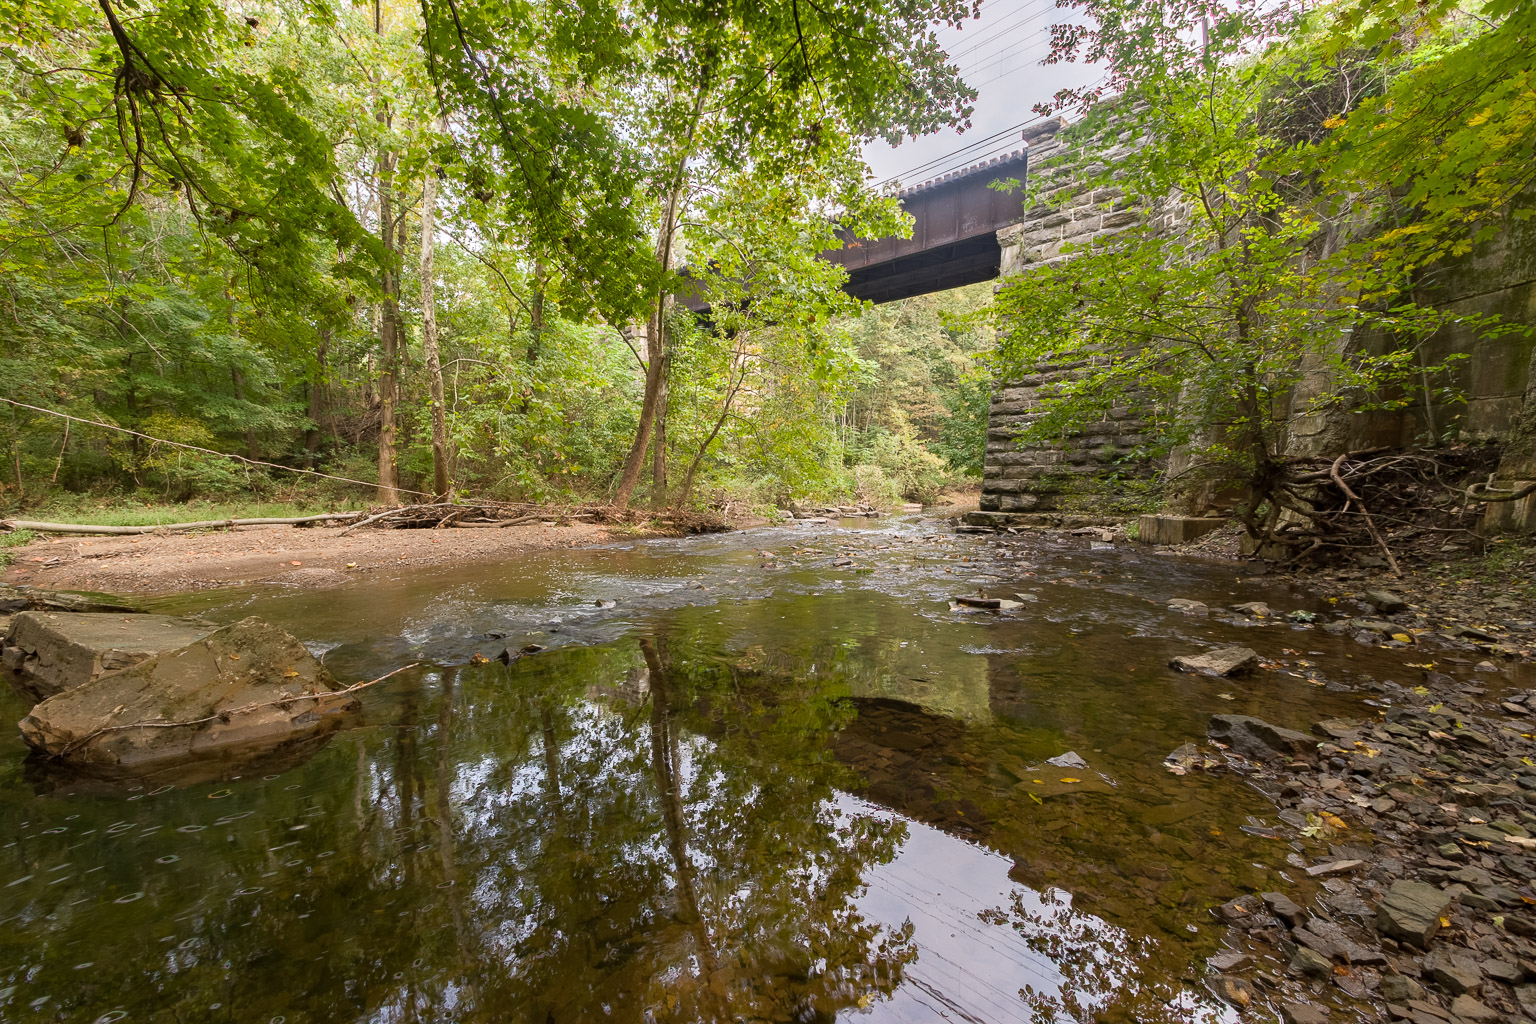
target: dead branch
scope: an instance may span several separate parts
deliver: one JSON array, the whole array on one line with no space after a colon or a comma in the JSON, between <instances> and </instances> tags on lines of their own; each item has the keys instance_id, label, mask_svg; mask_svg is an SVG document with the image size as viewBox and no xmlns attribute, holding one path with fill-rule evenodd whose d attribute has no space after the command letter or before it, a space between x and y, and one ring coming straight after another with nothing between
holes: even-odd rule
<instances>
[{"instance_id":1,"label":"dead branch","mask_svg":"<svg viewBox=\"0 0 1536 1024\"><path fill-rule=\"evenodd\" d=\"M299 700L312 699L318 700L346 695L382 682L400 673L419 666L419 662L402 666L375 679L359 682L337 690L327 690L306 694L302 693L265 702L254 702L238 707L224 710L201 718L185 721L143 721L125 724L104 726L69 744L53 756L57 759L64 757L106 733L133 729L190 727L221 720L226 721L234 715L249 713L269 707L284 706Z\"/></svg>"},{"instance_id":2,"label":"dead branch","mask_svg":"<svg viewBox=\"0 0 1536 1024\"><path fill-rule=\"evenodd\" d=\"M195 530L227 528L261 525L299 525L356 518L362 512L340 512L297 517L228 519L141 526L117 526L59 523L12 519L0 520L0 533L23 529L46 533L125 535L180 532Z\"/></svg>"},{"instance_id":3,"label":"dead branch","mask_svg":"<svg viewBox=\"0 0 1536 1024\"><path fill-rule=\"evenodd\" d=\"M1364 518L1368 531L1382 550L1394 575L1401 576L1401 570L1392 551L1380 534L1365 504L1343 479L1339 472L1339 468L1348 457L1348 452L1337 458L1332 465L1330 473L1335 484L1349 501L1353 501L1359 508ZM1344 510L1348 509L1347 502Z\"/></svg>"}]
</instances>

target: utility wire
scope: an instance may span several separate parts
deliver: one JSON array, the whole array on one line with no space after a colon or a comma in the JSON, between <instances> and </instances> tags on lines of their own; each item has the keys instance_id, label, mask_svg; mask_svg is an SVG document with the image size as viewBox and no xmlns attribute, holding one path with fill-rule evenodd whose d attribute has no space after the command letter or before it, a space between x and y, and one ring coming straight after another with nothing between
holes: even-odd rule
<instances>
[{"instance_id":1,"label":"utility wire","mask_svg":"<svg viewBox=\"0 0 1536 1024\"><path fill-rule=\"evenodd\" d=\"M1002 130L990 136L976 140L954 150L947 152L887 178L879 183L883 185L895 180L913 175L924 175L936 166L947 163L972 151L990 146L994 146L1001 140L1040 120L1040 116L1036 116ZM1005 148L1013 146L1011 139Z\"/></svg>"},{"instance_id":2,"label":"utility wire","mask_svg":"<svg viewBox=\"0 0 1536 1024\"><path fill-rule=\"evenodd\" d=\"M316 471L301 469L239 456L193 445L172 441L108 423L87 419L1 397L0 401L15 407L25 409L71 421L131 435L157 443L234 460L245 464L374 488L379 486L378 482L373 482L341 477ZM396 491L422 496L435 497L429 493L396 486Z\"/></svg>"}]
</instances>

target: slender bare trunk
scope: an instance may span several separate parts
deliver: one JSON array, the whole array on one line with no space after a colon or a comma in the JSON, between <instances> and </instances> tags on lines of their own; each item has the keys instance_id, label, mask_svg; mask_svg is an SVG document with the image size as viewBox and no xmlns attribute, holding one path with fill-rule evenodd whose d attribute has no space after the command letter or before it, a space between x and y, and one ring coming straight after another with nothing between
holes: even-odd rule
<instances>
[{"instance_id":1,"label":"slender bare trunk","mask_svg":"<svg viewBox=\"0 0 1536 1024\"><path fill-rule=\"evenodd\" d=\"M697 471L711 446L727 421L735 399L744 384L746 373L745 351L739 345L728 368L727 381L728 386L722 409L711 430L697 451L689 466L677 499L679 505L685 505L691 495ZM739 366L739 375L731 379Z\"/></svg>"},{"instance_id":2,"label":"slender bare trunk","mask_svg":"<svg viewBox=\"0 0 1536 1024\"><path fill-rule=\"evenodd\" d=\"M529 376L528 386L519 405L519 414L527 415L534 389L533 379L536 366L541 357L546 323L546 272L542 263L535 263L533 290L528 310L530 321L530 333L524 356ZM512 325L512 333L515 340L516 333L515 322L509 305L509 321Z\"/></svg>"},{"instance_id":3,"label":"slender bare trunk","mask_svg":"<svg viewBox=\"0 0 1536 1024\"><path fill-rule=\"evenodd\" d=\"M320 435L320 424L324 409L325 396L324 391L328 350L331 333L330 328L320 328L319 333L319 342L317 350L315 375L310 383L308 413L310 425L305 434L306 455L303 468L313 469L316 461Z\"/></svg>"},{"instance_id":4,"label":"slender bare trunk","mask_svg":"<svg viewBox=\"0 0 1536 1024\"><path fill-rule=\"evenodd\" d=\"M664 351L661 357L660 381L652 443L652 490L651 501L653 508L665 508L667 497L667 438L666 434L669 397L669 380L670 352Z\"/></svg>"},{"instance_id":5,"label":"slender bare trunk","mask_svg":"<svg viewBox=\"0 0 1536 1024\"><path fill-rule=\"evenodd\" d=\"M421 212L420 279L423 337L423 354L429 382L433 463L433 493L437 501L448 500L452 487L449 470L450 451L447 431L443 382L434 305L434 225L437 179L430 167L424 181Z\"/></svg>"},{"instance_id":6,"label":"slender bare trunk","mask_svg":"<svg viewBox=\"0 0 1536 1024\"><path fill-rule=\"evenodd\" d=\"M546 323L546 293L545 289L547 274L543 264L536 262L534 270L534 286L530 306L530 339L526 351L525 358L530 367L537 364L541 357Z\"/></svg>"},{"instance_id":7,"label":"slender bare trunk","mask_svg":"<svg viewBox=\"0 0 1536 1024\"><path fill-rule=\"evenodd\" d=\"M238 365L232 365L231 370L233 394L237 402L242 404L246 401L245 377ZM256 432L247 426L243 432L243 436L247 459L257 460L257 451Z\"/></svg>"}]
</instances>

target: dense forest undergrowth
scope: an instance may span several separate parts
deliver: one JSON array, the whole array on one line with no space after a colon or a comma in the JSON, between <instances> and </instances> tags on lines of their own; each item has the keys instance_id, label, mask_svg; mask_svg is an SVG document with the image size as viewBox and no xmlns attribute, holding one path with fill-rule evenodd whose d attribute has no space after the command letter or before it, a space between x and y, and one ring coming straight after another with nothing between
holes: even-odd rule
<instances>
[{"instance_id":1,"label":"dense forest undergrowth","mask_svg":"<svg viewBox=\"0 0 1536 1024\"><path fill-rule=\"evenodd\" d=\"M187 347L197 339L195 325L157 324L154 338L95 339L89 353L106 385L83 393L38 388L57 410L150 436L144 438L23 408L0 409L0 432L11 457L0 490L0 511L12 516L120 525L245 516L295 516L322 510L364 508L374 504L380 398L355 368L334 359L321 383L286 379L281 366L233 340L233 367ZM861 500L883 505L936 499L945 489L966 488L978 477L990 386L991 332L984 326L950 324L987 303L991 287L982 285L876 308L840 326L849 364L813 409L810 423L770 418L773 411L744 402L711 442L687 498L694 503L751 512L794 501ZM440 310L452 472L459 493L492 500L564 503L606 500L635 426L642 380L621 338L547 316L538 367L511 396L486 393L507 328L504 310L477 308L475 286L489 286L471 261L452 292L462 299ZM429 500L433 466L426 402L402 403L397 419L402 500ZM687 404L673 412L672 451L696 458L708 427ZM417 359L399 377L402 395L427 395L425 375ZM237 455L229 459L151 439ZM494 327L489 337L474 333L476 325ZM366 333L358 357L367 369ZM35 370L18 354L11 365ZM526 349L512 365L529 364Z\"/></svg>"}]
</instances>

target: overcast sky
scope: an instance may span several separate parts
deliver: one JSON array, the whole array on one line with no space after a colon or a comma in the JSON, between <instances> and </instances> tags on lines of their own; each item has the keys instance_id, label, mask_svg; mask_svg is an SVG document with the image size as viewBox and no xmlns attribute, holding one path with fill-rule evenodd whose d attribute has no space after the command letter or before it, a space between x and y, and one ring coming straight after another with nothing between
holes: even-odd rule
<instances>
[{"instance_id":1,"label":"overcast sky","mask_svg":"<svg viewBox=\"0 0 1536 1024\"><path fill-rule=\"evenodd\" d=\"M1049 24L1065 20L1069 12L1057 9L1053 0L983 0L980 19L966 22L962 28L942 30L938 38L958 64L965 80L979 92L972 120L973 127L963 133L947 130L891 147L880 140L866 147L865 156L879 182L896 176L907 185L1020 148L1020 123L1033 119L1032 107L1062 88L1088 84L1100 78L1101 70L1077 64L1040 65L1049 48Z\"/></svg>"}]
</instances>

